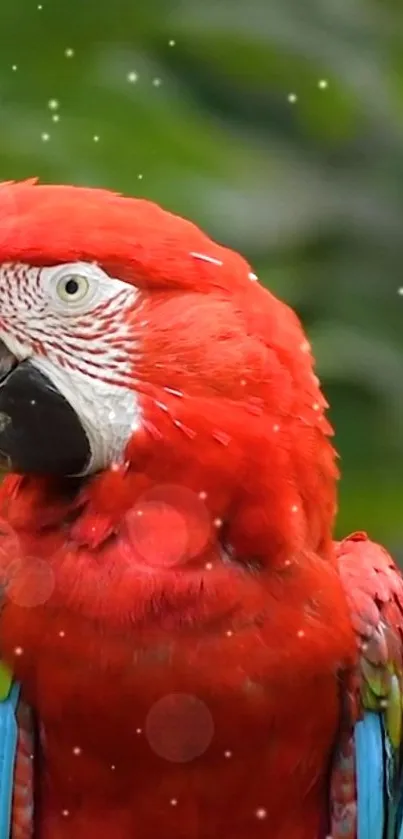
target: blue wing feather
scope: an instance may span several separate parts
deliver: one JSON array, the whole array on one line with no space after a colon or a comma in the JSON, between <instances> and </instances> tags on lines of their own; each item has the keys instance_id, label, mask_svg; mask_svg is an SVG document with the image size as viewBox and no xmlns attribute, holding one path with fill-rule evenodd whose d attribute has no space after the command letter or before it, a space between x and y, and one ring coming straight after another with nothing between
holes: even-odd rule
<instances>
[{"instance_id":1,"label":"blue wing feather","mask_svg":"<svg viewBox=\"0 0 403 839\"><path fill-rule=\"evenodd\" d=\"M366 712L363 718L355 726L354 738L355 744L356 777L357 795L357 825L358 839L384 839L385 819L385 791L386 787L385 778L385 762L384 733L380 715L374 712Z\"/></svg>"},{"instance_id":2,"label":"blue wing feather","mask_svg":"<svg viewBox=\"0 0 403 839\"><path fill-rule=\"evenodd\" d=\"M20 689L18 684L14 682L7 697L0 702L0 837L10 837L12 805L15 760L17 751L18 731L16 717L16 710L18 702Z\"/></svg>"}]
</instances>

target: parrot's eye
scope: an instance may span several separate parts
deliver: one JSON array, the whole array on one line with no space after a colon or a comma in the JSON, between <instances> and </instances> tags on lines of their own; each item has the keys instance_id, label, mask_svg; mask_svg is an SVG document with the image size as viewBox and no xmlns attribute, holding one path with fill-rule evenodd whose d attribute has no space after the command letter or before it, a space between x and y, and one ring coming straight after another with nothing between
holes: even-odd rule
<instances>
[{"instance_id":1,"label":"parrot's eye","mask_svg":"<svg viewBox=\"0 0 403 839\"><path fill-rule=\"evenodd\" d=\"M102 299L103 295L110 285L110 279L101 269L94 265L85 263L70 263L60 266L45 268L41 270L42 285L51 308L59 314L73 316L87 312Z\"/></svg>"},{"instance_id":2,"label":"parrot's eye","mask_svg":"<svg viewBox=\"0 0 403 839\"><path fill-rule=\"evenodd\" d=\"M68 303L72 302L75 303L80 302L85 298L89 291L90 285L89 281L86 276L74 275L67 275L62 277L57 281L56 290L58 297L64 302Z\"/></svg>"}]
</instances>

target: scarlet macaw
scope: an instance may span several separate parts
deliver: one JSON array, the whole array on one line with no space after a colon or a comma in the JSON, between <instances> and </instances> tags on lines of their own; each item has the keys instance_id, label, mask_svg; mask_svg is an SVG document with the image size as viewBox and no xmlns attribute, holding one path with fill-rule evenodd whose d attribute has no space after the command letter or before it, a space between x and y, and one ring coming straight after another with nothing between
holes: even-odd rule
<instances>
[{"instance_id":1,"label":"scarlet macaw","mask_svg":"<svg viewBox=\"0 0 403 839\"><path fill-rule=\"evenodd\" d=\"M337 471L331 433L309 346L296 315L260 285L243 257L213 242L195 226L147 201L125 198L104 190L42 185L30 182L0 185L0 448L10 470L0 490L0 577L3 593L0 634L8 747L3 729L3 804L8 801L7 771L13 771L11 839L326 839L402 839L401 774L403 581L390 556L361 533L333 543ZM12 738L15 706L18 732L15 762Z\"/></svg>"}]
</instances>

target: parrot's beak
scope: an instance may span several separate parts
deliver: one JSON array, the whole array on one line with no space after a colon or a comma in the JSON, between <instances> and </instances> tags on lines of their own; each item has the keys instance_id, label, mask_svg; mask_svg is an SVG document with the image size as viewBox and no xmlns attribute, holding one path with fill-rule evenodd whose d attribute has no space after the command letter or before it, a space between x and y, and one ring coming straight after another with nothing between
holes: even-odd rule
<instances>
[{"instance_id":1,"label":"parrot's beak","mask_svg":"<svg viewBox=\"0 0 403 839\"><path fill-rule=\"evenodd\" d=\"M91 456L89 441L75 411L52 383L49 378L36 367L34 362L28 359L19 362L0 339L0 456L13 471L23 473L74 475L83 474Z\"/></svg>"}]
</instances>

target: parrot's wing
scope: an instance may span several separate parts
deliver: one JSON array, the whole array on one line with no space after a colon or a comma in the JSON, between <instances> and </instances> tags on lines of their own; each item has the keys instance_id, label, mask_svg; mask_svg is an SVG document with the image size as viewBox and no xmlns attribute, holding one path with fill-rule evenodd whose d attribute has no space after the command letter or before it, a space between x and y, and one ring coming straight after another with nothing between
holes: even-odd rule
<instances>
[{"instance_id":1,"label":"parrot's wing","mask_svg":"<svg viewBox=\"0 0 403 839\"><path fill-rule=\"evenodd\" d=\"M21 698L19 685L13 681L7 668L0 662L0 839L32 839L34 826L33 820L34 772L33 755L34 747L34 727L31 711Z\"/></svg>"},{"instance_id":2,"label":"parrot's wing","mask_svg":"<svg viewBox=\"0 0 403 839\"><path fill-rule=\"evenodd\" d=\"M355 821L353 837L357 828L357 839L403 839L403 752L402 748L403 696L403 579L393 560L382 547L370 541L365 533L356 533L335 545L341 576L351 610L352 619L360 650L360 671L357 682L359 718L355 725L354 734L341 739L341 749L338 755L332 784L333 812L332 837L350 837L349 831Z\"/></svg>"},{"instance_id":3,"label":"parrot's wing","mask_svg":"<svg viewBox=\"0 0 403 839\"><path fill-rule=\"evenodd\" d=\"M20 697L16 711L16 718L18 734L14 768L11 820L11 834L10 839L32 839L34 832L34 744L35 737L32 711Z\"/></svg>"}]
</instances>

